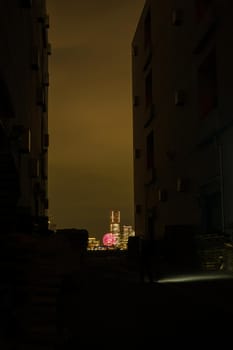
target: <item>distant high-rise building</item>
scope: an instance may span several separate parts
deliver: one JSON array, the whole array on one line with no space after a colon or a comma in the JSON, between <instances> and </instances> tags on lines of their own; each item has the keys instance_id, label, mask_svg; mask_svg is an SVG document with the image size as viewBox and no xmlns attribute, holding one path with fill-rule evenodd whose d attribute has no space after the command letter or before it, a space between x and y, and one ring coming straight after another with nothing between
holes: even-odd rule
<instances>
[{"instance_id":1,"label":"distant high-rise building","mask_svg":"<svg viewBox=\"0 0 233 350\"><path fill-rule=\"evenodd\" d=\"M49 17L47 13L45 0L35 1L12 0L6 2L1 0L0 5L1 28L0 35L0 148L0 219L1 234L7 231L31 231L35 226L39 229L48 229L48 148L49 144L48 123L48 89L49 85L48 58L51 52L51 47L48 39Z\"/></svg>"},{"instance_id":2,"label":"distant high-rise building","mask_svg":"<svg viewBox=\"0 0 233 350\"><path fill-rule=\"evenodd\" d=\"M88 240L88 250L98 250L100 246L100 240L99 240L95 237L89 237Z\"/></svg>"},{"instance_id":3,"label":"distant high-rise building","mask_svg":"<svg viewBox=\"0 0 233 350\"><path fill-rule=\"evenodd\" d=\"M110 232L115 235L116 241L116 246L118 246L120 241L120 211L118 210L112 210L110 214Z\"/></svg>"},{"instance_id":4,"label":"distant high-rise building","mask_svg":"<svg viewBox=\"0 0 233 350\"><path fill-rule=\"evenodd\" d=\"M120 240L119 247L124 250L126 250L128 247L128 241L129 237L131 237L135 236L135 232L132 227L133 226L127 225L123 225L122 231L120 235Z\"/></svg>"}]
</instances>

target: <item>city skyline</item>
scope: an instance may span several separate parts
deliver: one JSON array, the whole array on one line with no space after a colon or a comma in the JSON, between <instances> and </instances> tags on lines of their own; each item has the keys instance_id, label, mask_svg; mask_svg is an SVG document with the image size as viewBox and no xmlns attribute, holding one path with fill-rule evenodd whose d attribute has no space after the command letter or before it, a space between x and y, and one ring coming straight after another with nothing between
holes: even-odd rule
<instances>
[{"instance_id":1,"label":"city skyline","mask_svg":"<svg viewBox=\"0 0 233 350\"><path fill-rule=\"evenodd\" d=\"M99 238L108 230L108 223L106 217L111 209L117 208L122 214L122 222L129 225L134 225L133 204L133 160L132 129L131 64L131 43L145 0L129 1L99 1L97 5L90 1L80 2L70 1L68 6L62 1L48 0L47 5L50 21L50 41L52 45L52 55L50 61L49 128L50 137L49 162L49 214L53 217L58 228L71 227L83 227Z\"/></svg>"}]
</instances>

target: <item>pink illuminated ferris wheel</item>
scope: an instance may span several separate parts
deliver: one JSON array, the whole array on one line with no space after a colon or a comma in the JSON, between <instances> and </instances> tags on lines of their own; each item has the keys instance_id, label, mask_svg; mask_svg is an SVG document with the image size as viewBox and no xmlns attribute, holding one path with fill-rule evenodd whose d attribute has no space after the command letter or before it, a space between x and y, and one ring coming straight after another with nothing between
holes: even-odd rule
<instances>
[{"instance_id":1,"label":"pink illuminated ferris wheel","mask_svg":"<svg viewBox=\"0 0 233 350\"><path fill-rule=\"evenodd\" d=\"M103 238L103 242L104 246L109 247L111 247L115 245L117 241L117 240L114 234L112 233L108 233L104 234Z\"/></svg>"}]
</instances>

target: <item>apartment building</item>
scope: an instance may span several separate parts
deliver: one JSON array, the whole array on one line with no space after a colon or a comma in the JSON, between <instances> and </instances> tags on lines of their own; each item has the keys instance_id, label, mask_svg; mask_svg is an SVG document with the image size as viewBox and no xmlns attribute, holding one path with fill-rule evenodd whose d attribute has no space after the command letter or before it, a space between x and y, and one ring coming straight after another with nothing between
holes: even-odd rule
<instances>
[{"instance_id":1,"label":"apartment building","mask_svg":"<svg viewBox=\"0 0 233 350\"><path fill-rule=\"evenodd\" d=\"M160 239L167 235L186 234L227 234L232 238L233 216L233 165L232 161L233 141L233 108L231 103L233 94L233 51L231 43L231 35L233 31L233 2L226 0L168 0L161 2L147 0L137 26L132 43L132 88L133 112L134 181L135 223L135 234Z\"/></svg>"},{"instance_id":2,"label":"apartment building","mask_svg":"<svg viewBox=\"0 0 233 350\"><path fill-rule=\"evenodd\" d=\"M45 0L32 1L28 0L13 0L9 1L0 1L0 14L1 18L0 31L0 143L0 229L1 233L9 231L31 231L35 226L47 229L48 221L48 191L47 187L48 175L48 144L49 140L48 129L48 89L49 85L48 62L48 57L51 52L51 48L48 39L49 17L46 11L46 4Z\"/></svg>"}]
</instances>

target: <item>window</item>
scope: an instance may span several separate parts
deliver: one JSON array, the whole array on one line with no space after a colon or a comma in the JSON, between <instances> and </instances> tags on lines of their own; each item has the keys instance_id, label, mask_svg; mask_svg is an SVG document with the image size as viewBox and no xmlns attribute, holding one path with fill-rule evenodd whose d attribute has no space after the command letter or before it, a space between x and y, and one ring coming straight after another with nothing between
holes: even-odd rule
<instances>
[{"instance_id":1,"label":"window","mask_svg":"<svg viewBox=\"0 0 233 350\"><path fill-rule=\"evenodd\" d=\"M38 70L40 69L41 59L38 47L34 46L32 49L32 69L34 70Z\"/></svg>"},{"instance_id":2,"label":"window","mask_svg":"<svg viewBox=\"0 0 233 350\"><path fill-rule=\"evenodd\" d=\"M139 96L134 96L133 103L134 106L138 106L139 104Z\"/></svg>"},{"instance_id":3,"label":"window","mask_svg":"<svg viewBox=\"0 0 233 350\"><path fill-rule=\"evenodd\" d=\"M46 149L49 147L49 134L45 134L42 136L43 140L43 148Z\"/></svg>"},{"instance_id":4,"label":"window","mask_svg":"<svg viewBox=\"0 0 233 350\"><path fill-rule=\"evenodd\" d=\"M146 77L145 82L145 103L146 107L150 107L151 106L153 101L152 90L152 70L150 70Z\"/></svg>"},{"instance_id":5,"label":"window","mask_svg":"<svg viewBox=\"0 0 233 350\"><path fill-rule=\"evenodd\" d=\"M49 199L47 198L45 198L44 203L44 209L49 209Z\"/></svg>"},{"instance_id":6,"label":"window","mask_svg":"<svg viewBox=\"0 0 233 350\"><path fill-rule=\"evenodd\" d=\"M132 47L132 54L134 57L138 56L138 46L134 45Z\"/></svg>"},{"instance_id":7,"label":"window","mask_svg":"<svg viewBox=\"0 0 233 350\"><path fill-rule=\"evenodd\" d=\"M151 41L151 14L150 10L149 10L145 18L144 27L144 48L147 49L149 45L150 47Z\"/></svg>"},{"instance_id":8,"label":"window","mask_svg":"<svg viewBox=\"0 0 233 350\"><path fill-rule=\"evenodd\" d=\"M151 240L153 240L154 236L155 226L155 216L152 214L151 213L148 217L147 225L148 233L148 238Z\"/></svg>"},{"instance_id":9,"label":"window","mask_svg":"<svg viewBox=\"0 0 233 350\"><path fill-rule=\"evenodd\" d=\"M47 46L47 54L50 55L52 54L52 47L51 43L48 43Z\"/></svg>"},{"instance_id":10,"label":"window","mask_svg":"<svg viewBox=\"0 0 233 350\"><path fill-rule=\"evenodd\" d=\"M159 189L158 192L158 200L162 202L166 202L167 200L167 193L166 189Z\"/></svg>"},{"instance_id":11,"label":"window","mask_svg":"<svg viewBox=\"0 0 233 350\"><path fill-rule=\"evenodd\" d=\"M185 91L183 90L176 90L175 93L175 105L179 106L183 106L185 103L186 96L185 95Z\"/></svg>"},{"instance_id":12,"label":"window","mask_svg":"<svg viewBox=\"0 0 233 350\"><path fill-rule=\"evenodd\" d=\"M135 208L136 214L141 214L142 210L142 206L140 204L136 204L136 210Z\"/></svg>"},{"instance_id":13,"label":"window","mask_svg":"<svg viewBox=\"0 0 233 350\"><path fill-rule=\"evenodd\" d=\"M48 175L48 167L47 158L45 155L43 158L42 156L41 163L41 171L42 177L43 179L47 179Z\"/></svg>"},{"instance_id":14,"label":"window","mask_svg":"<svg viewBox=\"0 0 233 350\"><path fill-rule=\"evenodd\" d=\"M176 26L178 26L182 24L183 24L183 19L184 17L183 10L179 8L180 9L173 9L172 12L172 24Z\"/></svg>"},{"instance_id":15,"label":"window","mask_svg":"<svg viewBox=\"0 0 233 350\"><path fill-rule=\"evenodd\" d=\"M23 128L21 132L20 139L20 151L23 153L29 153L31 150L31 132L30 128Z\"/></svg>"},{"instance_id":16,"label":"window","mask_svg":"<svg viewBox=\"0 0 233 350\"><path fill-rule=\"evenodd\" d=\"M40 164L38 159L34 158L30 159L31 177L35 178L39 176L40 172Z\"/></svg>"},{"instance_id":17,"label":"window","mask_svg":"<svg viewBox=\"0 0 233 350\"><path fill-rule=\"evenodd\" d=\"M209 112L216 108L218 104L217 97L217 80L216 59L216 55L215 50L212 50L201 65L198 72L198 86L199 104L200 118L203 119L208 116Z\"/></svg>"},{"instance_id":18,"label":"window","mask_svg":"<svg viewBox=\"0 0 233 350\"><path fill-rule=\"evenodd\" d=\"M208 234L212 233L221 232L222 225L221 210L221 193L219 192L215 192L217 193L213 193L206 195L205 194L202 198L201 219L201 224L203 233L207 233Z\"/></svg>"},{"instance_id":19,"label":"window","mask_svg":"<svg viewBox=\"0 0 233 350\"><path fill-rule=\"evenodd\" d=\"M147 169L153 169L154 167L154 135L153 130L147 137L147 143L146 147L147 155Z\"/></svg>"},{"instance_id":20,"label":"window","mask_svg":"<svg viewBox=\"0 0 233 350\"><path fill-rule=\"evenodd\" d=\"M196 0L196 11L197 21L200 22L205 16L211 3L213 3L213 0Z\"/></svg>"}]
</instances>

